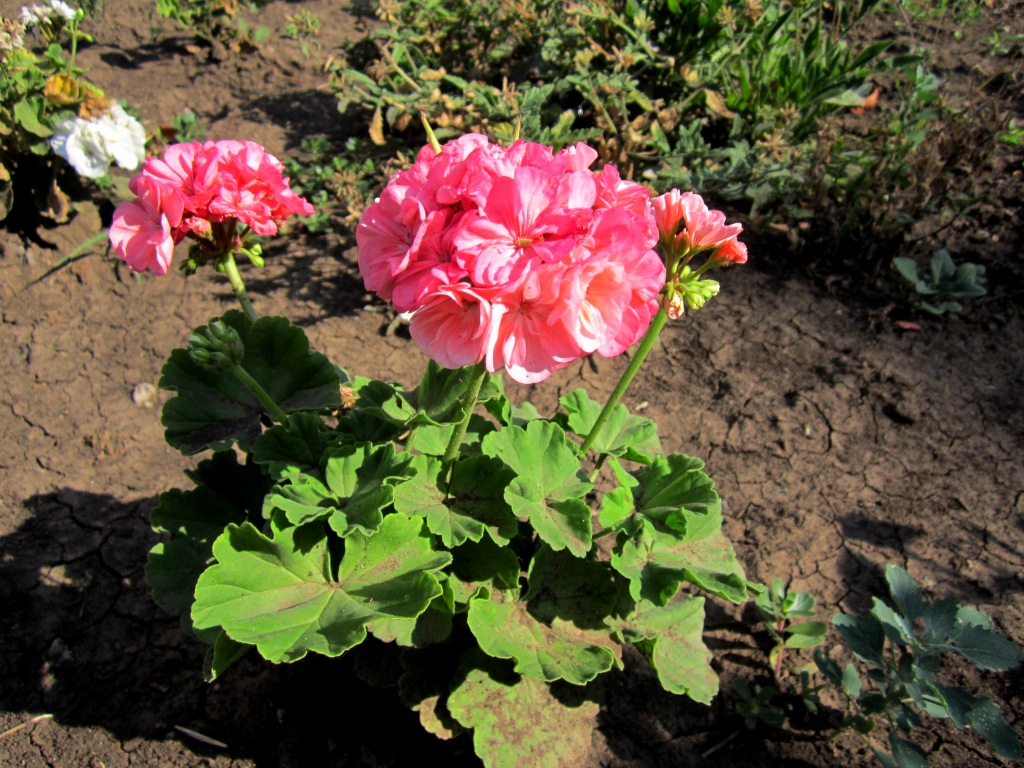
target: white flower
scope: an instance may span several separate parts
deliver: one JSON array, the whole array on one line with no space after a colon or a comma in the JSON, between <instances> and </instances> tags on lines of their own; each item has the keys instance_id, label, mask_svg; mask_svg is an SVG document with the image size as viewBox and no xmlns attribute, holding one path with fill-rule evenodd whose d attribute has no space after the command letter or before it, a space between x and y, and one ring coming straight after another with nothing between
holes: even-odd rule
<instances>
[{"instance_id":1,"label":"white flower","mask_svg":"<svg viewBox=\"0 0 1024 768\"><path fill-rule=\"evenodd\" d=\"M30 6L23 6L20 10L20 20L24 26L29 27L40 23L49 18L50 12L46 6L34 5Z\"/></svg>"},{"instance_id":2,"label":"white flower","mask_svg":"<svg viewBox=\"0 0 1024 768\"><path fill-rule=\"evenodd\" d=\"M145 158L145 131L137 119L125 112L121 105L115 104L108 112L98 119L98 129L103 136L106 151L118 166L130 171L135 170Z\"/></svg>"},{"instance_id":3,"label":"white flower","mask_svg":"<svg viewBox=\"0 0 1024 768\"><path fill-rule=\"evenodd\" d=\"M140 123L133 117L127 114L120 105L114 105L108 112L92 120L75 117L63 121L56 126L50 140L51 149L59 156L67 160L77 173L85 178L96 179L106 174L112 162L127 170L135 170L145 157L145 133Z\"/></svg>"},{"instance_id":4,"label":"white flower","mask_svg":"<svg viewBox=\"0 0 1024 768\"><path fill-rule=\"evenodd\" d=\"M76 15L76 10L62 0L49 0L49 5L51 9L51 16L62 16L66 21L70 22L74 20Z\"/></svg>"},{"instance_id":5,"label":"white flower","mask_svg":"<svg viewBox=\"0 0 1024 768\"><path fill-rule=\"evenodd\" d=\"M40 5L22 6L20 13L20 20L26 27L41 24L48 21L52 18L60 17L67 22L73 21L76 16L76 10L62 0L48 0L47 5Z\"/></svg>"}]
</instances>

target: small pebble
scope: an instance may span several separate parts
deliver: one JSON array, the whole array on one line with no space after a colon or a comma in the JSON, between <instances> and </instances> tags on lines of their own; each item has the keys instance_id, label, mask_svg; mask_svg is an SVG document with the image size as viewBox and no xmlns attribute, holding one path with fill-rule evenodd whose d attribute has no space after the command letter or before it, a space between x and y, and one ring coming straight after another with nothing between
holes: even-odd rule
<instances>
[{"instance_id":1,"label":"small pebble","mask_svg":"<svg viewBox=\"0 0 1024 768\"><path fill-rule=\"evenodd\" d=\"M148 382L142 382L134 387L132 394L132 402L138 406L149 408L154 407L157 401L158 391L154 385Z\"/></svg>"}]
</instances>

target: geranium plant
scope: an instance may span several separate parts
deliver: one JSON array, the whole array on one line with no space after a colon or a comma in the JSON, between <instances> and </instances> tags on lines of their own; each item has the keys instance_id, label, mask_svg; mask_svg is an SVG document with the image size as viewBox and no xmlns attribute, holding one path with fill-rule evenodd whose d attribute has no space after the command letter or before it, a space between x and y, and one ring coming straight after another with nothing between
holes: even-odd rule
<instances>
[{"instance_id":1,"label":"geranium plant","mask_svg":"<svg viewBox=\"0 0 1024 768\"><path fill-rule=\"evenodd\" d=\"M399 692L427 729L444 738L471 729L477 754L490 766L574 764L572 754L588 746L597 709L585 685L622 662L622 645L632 643L647 657L665 689L708 703L719 685L702 638L705 594L736 603L747 600L749 584L722 527L721 502L699 459L660 451L656 425L617 402L668 319L700 306L719 290L706 271L747 259L739 228L692 193L671 192L656 199L608 166L594 172L595 153L582 143L560 152L522 140L505 147L471 134L441 146L433 139L367 210L356 232L366 286L411 317L410 335L430 360L415 389L349 374L310 349L302 330L281 317L259 317L246 294L234 257L256 255L246 233L271 234L287 216L312 212L282 178L278 162L251 143L225 142L173 146L131 182L139 198L118 208L110 231L114 246L131 267L166 273L176 241L193 239L186 273L209 260L228 276L243 306L197 328L164 367L160 385L177 393L162 410L167 440L184 453L213 452L188 474L194 486L162 494L151 521L164 538L151 552L146 573L156 599L210 647L207 674L212 680L251 648L272 662L293 662L311 653L364 655L363 669L382 653L400 657ZM501 373L517 383L534 383L587 354L618 355L636 343L632 360L610 399L601 405L581 389L562 396L559 413L543 419L529 403L514 407L504 393Z\"/></svg>"}]
</instances>

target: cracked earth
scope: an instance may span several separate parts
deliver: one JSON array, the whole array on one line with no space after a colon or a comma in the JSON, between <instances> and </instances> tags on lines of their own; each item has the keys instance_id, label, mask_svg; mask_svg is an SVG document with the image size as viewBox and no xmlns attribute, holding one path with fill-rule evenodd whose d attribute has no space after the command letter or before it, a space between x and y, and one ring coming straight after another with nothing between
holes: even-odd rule
<instances>
[{"instance_id":1,"label":"cracked earth","mask_svg":"<svg viewBox=\"0 0 1024 768\"><path fill-rule=\"evenodd\" d=\"M411 748L419 761L474 765L470 749L422 734L412 715L392 707L390 694L364 689L342 665L315 658L277 669L247 658L215 685L201 682L202 652L150 599L143 576L146 553L156 540L146 521L159 493L179 483L192 463L163 444L156 384L164 358L192 328L231 305L230 291L211 274L138 279L99 251L37 282L33 282L101 227L100 213L87 205L69 225L43 232L36 243L0 231L0 353L3 357L0 412L0 731L28 724L0 738L0 765L64 767L402 765ZM723 274L723 293L698 314L665 330L662 346L626 396L628 406L659 422L664 449L703 457L726 505L726 528L751 579L793 578L793 587L816 594L823 618L838 610L863 611L884 588L883 571L888 561L907 567L932 597L950 595L988 611L1004 634L1024 645L1024 408L1024 329L1018 235L1012 215L1001 230L1001 251L970 254L996 260L993 290L964 316L925 321L920 332L903 332L869 301L824 290L808 279L772 267L770 247L751 241L751 265ZM187 105L210 120L210 138L253 138L280 155L294 150L304 130L342 136L320 76L287 41L273 41L257 57L210 63L184 52L185 38L131 4L109 0L96 44L82 51L82 63L100 86L138 106L151 125L167 124ZM868 766L875 762L861 741L744 730L724 694L708 709L663 694L642 660L628 656L626 673L611 676L587 766ZM331 234L276 246L265 270L249 282L258 312L287 315L305 326L313 345L352 372L409 383L420 377L422 358L408 339L382 334L391 316L364 296L348 240ZM764 675L765 637L744 631L740 614L717 610L709 614L709 641L724 679ZM609 392L626 360L599 360L574 366L520 394L550 412L561 392L586 385L597 399ZM1019 733L1024 725L1023 673L986 676L950 669L951 680L995 698ZM922 734L937 766L1001 765L972 739L939 724ZM352 19L322 1L294 3L320 15L327 47L352 33ZM278 30L289 7L272 2L256 20ZM396 728L419 739L398 745ZM206 743L183 728L227 745Z\"/></svg>"}]
</instances>

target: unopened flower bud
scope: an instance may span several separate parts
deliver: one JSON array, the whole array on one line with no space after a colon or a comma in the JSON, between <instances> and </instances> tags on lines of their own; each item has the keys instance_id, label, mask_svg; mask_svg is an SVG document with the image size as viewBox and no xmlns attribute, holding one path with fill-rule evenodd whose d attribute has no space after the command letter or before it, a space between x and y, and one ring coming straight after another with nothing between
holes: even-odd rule
<instances>
[{"instance_id":1,"label":"unopened flower bud","mask_svg":"<svg viewBox=\"0 0 1024 768\"><path fill-rule=\"evenodd\" d=\"M264 258L262 256L262 247L259 243L255 243L247 247L240 249L241 251L255 267L260 268L264 266L265 262Z\"/></svg>"},{"instance_id":2,"label":"unopened flower bud","mask_svg":"<svg viewBox=\"0 0 1024 768\"><path fill-rule=\"evenodd\" d=\"M682 294L674 292L665 298L663 306L669 318L674 320L680 318L684 313L686 304Z\"/></svg>"},{"instance_id":3,"label":"unopened flower bud","mask_svg":"<svg viewBox=\"0 0 1024 768\"><path fill-rule=\"evenodd\" d=\"M241 363L244 357L244 346L236 330L221 320L213 320L207 326L192 333L188 339L188 351L193 361L203 367L213 370L228 370Z\"/></svg>"},{"instance_id":4,"label":"unopened flower bud","mask_svg":"<svg viewBox=\"0 0 1024 768\"><path fill-rule=\"evenodd\" d=\"M719 283L712 280L698 280L681 285L686 305L693 310L697 310L703 307L706 301L718 294L720 289Z\"/></svg>"}]
</instances>

